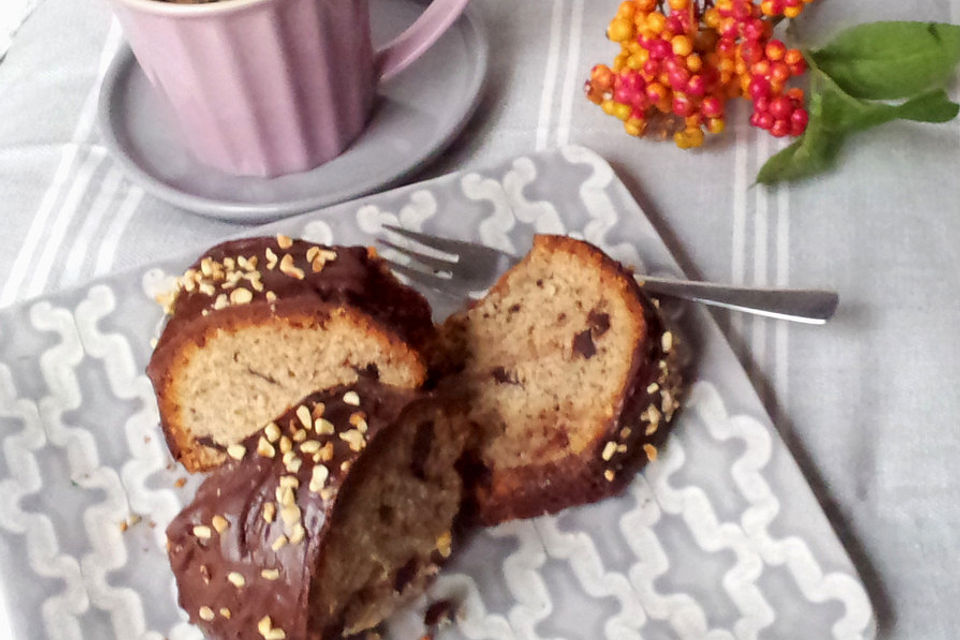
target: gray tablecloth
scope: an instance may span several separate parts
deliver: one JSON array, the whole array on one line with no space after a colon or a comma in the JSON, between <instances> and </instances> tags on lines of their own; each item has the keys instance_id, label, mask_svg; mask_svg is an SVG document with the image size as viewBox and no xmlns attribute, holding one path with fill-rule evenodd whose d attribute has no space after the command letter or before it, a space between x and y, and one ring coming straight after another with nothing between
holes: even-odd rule
<instances>
[{"instance_id":1,"label":"gray tablecloth","mask_svg":"<svg viewBox=\"0 0 960 640\"><path fill-rule=\"evenodd\" d=\"M749 284L832 287L841 292L842 306L834 321L822 329L726 315L719 318L865 579L880 620L881 637L917 640L952 639L960 632L960 508L960 352L954 332L960 325L960 122L931 127L894 123L849 143L837 172L802 185L770 190L750 186L757 169L780 143L746 126L746 116L734 117L723 141L691 154L671 145L635 140L581 96L581 86L593 62L610 61L615 51L602 35L617 0L474 0L483 5L493 39L491 77L483 103L462 139L418 177L430 176L568 142L589 145L611 161L692 277ZM102 273L203 246L237 230L236 226L192 216L154 199L123 177L105 150L93 121L100 76L122 39L102 2L43 0L17 32L0 68L0 307L70 285ZM883 0L858 3L820 0L804 18L804 31L822 38L850 23L882 19L931 19L960 23L960 2L941 0L915 4Z\"/></svg>"}]
</instances>

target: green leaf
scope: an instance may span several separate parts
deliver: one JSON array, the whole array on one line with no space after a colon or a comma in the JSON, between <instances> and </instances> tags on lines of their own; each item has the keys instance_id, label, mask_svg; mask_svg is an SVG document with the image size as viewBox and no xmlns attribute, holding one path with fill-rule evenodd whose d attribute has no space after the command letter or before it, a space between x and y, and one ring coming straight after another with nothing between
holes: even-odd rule
<instances>
[{"instance_id":1,"label":"green leaf","mask_svg":"<svg viewBox=\"0 0 960 640\"><path fill-rule=\"evenodd\" d=\"M842 32L826 47L808 54L815 66L834 79L845 92L855 98L888 100L905 98L935 86L940 86L949 79L960 59L960 26L940 23L908 22L874 22L853 27Z\"/></svg>"},{"instance_id":2,"label":"green leaf","mask_svg":"<svg viewBox=\"0 0 960 640\"><path fill-rule=\"evenodd\" d=\"M809 106L810 118L807 129L803 136L787 147L768 159L757 175L756 183L768 185L783 181L794 181L814 175L830 168L842 143L842 137L831 131L826 125L823 112L824 108L823 93L816 92L811 95Z\"/></svg>"},{"instance_id":3,"label":"green leaf","mask_svg":"<svg viewBox=\"0 0 960 640\"><path fill-rule=\"evenodd\" d=\"M809 108L810 118L806 132L799 140L770 158L761 169L756 180L760 185L802 179L819 173L831 167L848 135L898 119L905 119L926 122L945 122L957 116L960 106L950 101L943 90L929 91L898 105L864 101L850 96L831 79L816 69L812 72Z\"/></svg>"}]
</instances>

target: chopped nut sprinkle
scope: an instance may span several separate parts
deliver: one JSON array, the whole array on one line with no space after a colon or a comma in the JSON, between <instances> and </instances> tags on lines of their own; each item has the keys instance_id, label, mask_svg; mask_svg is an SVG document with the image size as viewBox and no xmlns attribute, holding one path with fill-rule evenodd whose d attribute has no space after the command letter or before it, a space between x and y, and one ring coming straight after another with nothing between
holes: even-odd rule
<instances>
[{"instance_id":1,"label":"chopped nut sprinkle","mask_svg":"<svg viewBox=\"0 0 960 640\"><path fill-rule=\"evenodd\" d=\"M239 444L232 444L227 447L227 452L230 457L240 461L244 457L246 453L246 449L243 445Z\"/></svg>"},{"instance_id":2,"label":"chopped nut sprinkle","mask_svg":"<svg viewBox=\"0 0 960 640\"><path fill-rule=\"evenodd\" d=\"M669 353L671 351L673 344L673 334L669 331L667 331L662 334L661 339L661 345L662 349L665 353Z\"/></svg>"},{"instance_id":3,"label":"chopped nut sprinkle","mask_svg":"<svg viewBox=\"0 0 960 640\"><path fill-rule=\"evenodd\" d=\"M351 450L357 452L362 450L366 443L363 434L359 430L353 429L346 431L339 434L340 439L341 439L348 443Z\"/></svg>"},{"instance_id":4,"label":"chopped nut sprinkle","mask_svg":"<svg viewBox=\"0 0 960 640\"><path fill-rule=\"evenodd\" d=\"M267 270L273 270L276 266L278 261L278 257L271 248L267 247L265 251L265 255L267 259Z\"/></svg>"},{"instance_id":5,"label":"chopped nut sprinkle","mask_svg":"<svg viewBox=\"0 0 960 640\"><path fill-rule=\"evenodd\" d=\"M279 439L281 435L281 431L279 426L274 422L270 422L264 429L264 433L267 439L271 443L275 443Z\"/></svg>"},{"instance_id":6,"label":"chopped nut sprinkle","mask_svg":"<svg viewBox=\"0 0 960 640\"><path fill-rule=\"evenodd\" d=\"M288 543L288 539L285 535L281 535L272 543L271 547L274 552L278 552L282 548Z\"/></svg>"},{"instance_id":7,"label":"chopped nut sprinkle","mask_svg":"<svg viewBox=\"0 0 960 640\"><path fill-rule=\"evenodd\" d=\"M224 607L219 609L219 611L220 615L226 619L230 619L231 617L231 612L229 608Z\"/></svg>"},{"instance_id":8,"label":"chopped nut sprinkle","mask_svg":"<svg viewBox=\"0 0 960 640\"><path fill-rule=\"evenodd\" d=\"M315 493L319 492L324 486L329 476L329 471L327 467L321 464L319 464L313 468L310 482L308 488Z\"/></svg>"},{"instance_id":9,"label":"chopped nut sprinkle","mask_svg":"<svg viewBox=\"0 0 960 640\"><path fill-rule=\"evenodd\" d=\"M322 417L325 411L325 404L322 402L317 402L313 407L312 411L312 415L314 419L318 419L318 418Z\"/></svg>"},{"instance_id":10,"label":"chopped nut sprinkle","mask_svg":"<svg viewBox=\"0 0 960 640\"><path fill-rule=\"evenodd\" d=\"M436 543L436 547L438 551L443 558L447 558L450 556L452 549L451 547L452 543L452 535L450 531L446 531L437 538Z\"/></svg>"},{"instance_id":11,"label":"chopped nut sprinkle","mask_svg":"<svg viewBox=\"0 0 960 640\"><path fill-rule=\"evenodd\" d=\"M208 539L212 537L212 531L210 527L203 525L194 526L192 531L194 535L198 538L203 539Z\"/></svg>"},{"instance_id":12,"label":"chopped nut sprinkle","mask_svg":"<svg viewBox=\"0 0 960 640\"><path fill-rule=\"evenodd\" d=\"M320 495L323 500L330 500L333 495L334 490L330 487L326 487L320 491Z\"/></svg>"},{"instance_id":13,"label":"chopped nut sprinkle","mask_svg":"<svg viewBox=\"0 0 960 640\"><path fill-rule=\"evenodd\" d=\"M272 291L268 291L265 293L265 297L268 302L272 302L276 301L277 298L276 294Z\"/></svg>"},{"instance_id":14,"label":"chopped nut sprinkle","mask_svg":"<svg viewBox=\"0 0 960 640\"><path fill-rule=\"evenodd\" d=\"M351 390L345 393L342 399L344 403L353 406L360 406L360 398L356 391Z\"/></svg>"},{"instance_id":15,"label":"chopped nut sprinkle","mask_svg":"<svg viewBox=\"0 0 960 640\"><path fill-rule=\"evenodd\" d=\"M225 518L219 514L213 516L212 520L212 524L215 530L219 533L221 533L229 527L229 521Z\"/></svg>"},{"instance_id":16,"label":"chopped nut sprinkle","mask_svg":"<svg viewBox=\"0 0 960 640\"><path fill-rule=\"evenodd\" d=\"M334 448L332 442L327 442L320 450L317 455L319 456L320 460L324 462L328 462L333 459L334 453Z\"/></svg>"},{"instance_id":17,"label":"chopped nut sprinkle","mask_svg":"<svg viewBox=\"0 0 960 640\"><path fill-rule=\"evenodd\" d=\"M274 446L269 442L262 435L258 442L257 453L263 457L270 458L274 457L276 453Z\"/></svg>"},{"instance_id":18,"label":"chopped nut sprinkle","mask_svg":"<svg viewBox=\"0 0 960 640\"><path fill-rule=\"evenodd\" d=\"M608 441L605 446L603 450L601 456L604 461L609 461L613 456L616 452L617 448L617 443L613 441Z\"/></svg>"},{"instance_id":19,"label":"chopped nut sprinkle","mask_svg":"<svg viewBox=\"0 0 960 640\"><path fill-rule=\"evenodd\" d=\"M650 423L645 430L645 435L649 436L655 434L658 429L660 423Z\"/></svg>"},{"instance_id":20,"label":"chopped nut sprinkle","mask_svg":"<svg viewBox=\"0 0 960 640\"><path fill-rule=\"evenodd\" d=\"M200 283L197 287L198 291L203 294L212 297L216 292L214 285L209 282L205 281Z\"/></svg>"},{"instance_id":21,"label":"chopped nut sprinkle","mask_svg":"<svg viewBox=\"0 0 960 640\"><path fill-rule=\"evenodd\" d=\"M294 458L289 462L285 464L286 470L290 473L298 473L302 465L303 461L299 458Z\"/></svg>"},{"instance_id":22,"label":"chopped nut sprinkle","mask_svg":"<svg viewBox=\"0 0 960 640\"><path fill-rule=\"evenodd\" d=\"M261 577L271 581L279 579L280 573L278 569L265 569L261 571Z\"/></svg>"},{"instance_id":23,"label":"chopped nut sprinkle","mask_svg":"<svg viewBox=\"0 0 960 640\"><path fill-rule=\"evenodd\" d=\"M284 435L280 439L279 444L279 448L282 454L286 454L292 451L292 442L289 437Z\"/></svg>"},{"instance_id":24,"label":"chopped nut sprinkle","mask_svg":"<svg viewBox=\"0 0 960 640\"><path fill-rule=\"evenodd\" d=\"M302 542L305 538L305 529L302 524L298 522L294 526L292 532L290 536L290 544L298 544Z\"/></svg>"},{"instance_id":25,"label":"chopped nut sprinkle","mask_svg":"<svg viewBox=\"0 0 960 640\"><path fill-rule=\"evenodd\" d=\"M274 521L276 513L276 507L275 503L269 502L264 504L262 512L262 517L266 522L271 523Z\"/></svg>"},{"instance_id":26,"label":"chopped nut sprinkle","mask_svg":"<svg viewBox=\"0 0 960 640\"><path fill-rule=\"evenodd\" d=\"M658 451L653 445L649 444L644 444L643 447L644 451L646 454L649 461L654 461L657 459Z\"/></svg>"},{"instance_id":27,"label":"chopped nut sprinkle","mask_svg":"<svg viewBox=\"0 0 960 640\"><path fill-rule=\"evenodd\" d=\"M230 572L227 576L227 580L231 583L238 588L242 588L245 584L245 579L241 573L233 571L235 572Z\"/></svg>"},{"instance_id":28,"label":"chopped nut sprinkle","mask_svg":"<svg viewBox=\"0 0 960 640\"><path fill-rule=\"evenodd\" d=\"M297 417L305 429L309 430L313 428L313 422L310 410L306 405L302 405L297 408L296 413Z\"/></svg>"},{"instance_id":29,"label":"chopped nut sprinkle","mask_svg":"<svg viewBox=\"0 0 960 640\"><path fill-rule=\"evenodd\" d=\"M658 383L654 382L649 385L646 389L647 393L651 394L657 392L660 388Z\"/></svg>"},{"instance_id":30,"label":"chopped nut sprinkle","mask_svg":"<svg viewBox=\"0 0 960 640\"><path fill-rule=\"evenodd\" d=\"M304 441L307 437L307 431L303 429L298 429L292 434L291 438L295 443L299 443Z\"/></svg>"},{"instance_id":31,"label":"chopped nut sprinkle","mask_svg":"<svg viewBox=\"0 0 960 640\"><path fill-rule=\"evenodd\" d=\"M624 439L628 438L632 433L632 429L628 427L623 427L620 432L620 436L623 440Z\"/></svg>"},{"instance_id":32,"label":"chopped nut sprinkle","mask_svg":"<svg viewBox=\"0 0 960 640\"><path fill-rule=\"evenodd\" d=\"M296 476L290 475L281 476L279 483L280 487L296 489L299 488L299 480Z\"/></svg>"},{"instance_id":33,"label":"chopped nut sprinkle","mask_svg":"<svg viewBox=\"0 0 960 640\"><path fill-rule=\"evenodd\" d=\"M280 262L280 271L286 275L300 280L304 279L305 275L304 271L300 268L295 266L293 256L289 254L284 254L284 255Z\"/></svg>"},{"instance_id":34,"label":"chopped nut sprinkle","mask_svg":"<svg viewBox=\"0 0 960 640\"><path fill-rule=\"evenodd\" d=\"M280 505L285 507L295 505L295 495L293 489L289 487L277 487L276 494L277 501Z\"/></svg>"},{"instance_id":35,"label":"chopped nut sprinkle","mask_svg":"<svg viewBox=\"0 0 960 640\"><path fill-rule=\"evenodd\" d=\"M219 310L227 307L229 304L228 298L226 294L219 294L215 300L213 306L214 310Z\"/></svg>"},{"instance_id":36,"label":"chopped nut sprinkle","mask_svg":"<svg viewBox=\"0 0 960 640\"><path fill-rule=\"evenodd\" d=\"M609 482L613 482L615 478L615 472L612 470L608 469L604 471L604 478Z\"/></svg>"},{"instance_id":37,"label":"chopped nut sprinkle","mask_svg":"<svg viewBox=\"0 0 960 640\"><path fill-rule=\"evenodd\" d=\"M300 444L300 449L302 453L309 454L313 454L319 451L321 446L319 441L313 440L307 440Z\"/></svg>"},{"instance_id":38,"label":"chopped nut sprinkle","mask_svg":"<svg viewBox=\"0 0 960 640\"><path fill-rule=\"evenodd\" d=\"M335 433L335 427L332 422L324 418L318 418L315 423L315 429L318 434L323 435L331 435Z\"/></svg>"},{"instance_id":39,"label":"chopped nut sprinkle","mask_svg":"<svg viewBox=\"0 0 960 640\"><path fill-rule=\"evenodd\" d=\"M616 449L618 453L623 453L627 452L628 448L626 444L619 444Z\"/></svg>"},{"instance_id":40,"label":"chopped nut sprinkle","mask_svg":"<svg viewBox=\"0 0 960 640\"><path fill-rule=\"evenodd\" d=\"M268 635L272 628L272 621L270 616L265 616L259 620L257 627L258 631L264 638L268 638Z\"/></svg>"},{"instance_id":41,"label":"chopped nut sprinkle","mask_svg":"<svg viewBox=\"0 0 960 640\"><path fill-rule=\"evenodd\" d=\"M655 423L659 423L661 418L661 414L655 405L650 404L647 408L641 415L642 419L652 424Z\"/></svg>"},{"instance_id":42,"label":"chopped nut sprinkle","mask_svg":"<svg viewBox=\"0 0 960 640\"><path fill-rule=\"evenodd\" d=\"M311 246L306 253L306 258L308 262L312 262L317 256L319 254L320 248L319 246Z\"/></svg>"},{"instance_id":43,"label":"chopped nut sprinkle","mask_svg":"<svg viewBox=\"0 0 960 640\"><path fill-rule=\"evenodd\" d=\"M293 241L290 237L281 234L277 234L276 238L279 248L284 249L284 250L289 248L293 245Z\"/></svg>"},{"instance_id":44,"label":"chopped nut sprinkle","mask_svg":"<svg viewBox=\"0 0 960 640\"><path fill-rule=\"evenodd\" d=\"M205 621L211 621L215 618L215 614L211 608L207 606L203 606L199 608L198 614L201 619Z\"/></svg>"},{"instance_id":45,"label":"chopped nut sprinkle","mask_svg":"<svg viewBox=\"0 0 960 640\"><path fill-rule=\"evenodd\" d=\"M350 467L352 466L352 462L349 460L343 460L345 461L341 462L340 467L341 471L345 473L349 471Z\"/></svg>"},{"instance_id":46,"label":"chopped nut sprinkle","mask_svg":"<svg viewBox=\"0 0 960 640\"><path fill-rule=\"evenodd\" d=\"M368 429L368 425L366 421L366 416L364 412L358 411L350 415L349 422L350 424L355 427L362 433L366 433Z\"/></svg>"}]
</instances>

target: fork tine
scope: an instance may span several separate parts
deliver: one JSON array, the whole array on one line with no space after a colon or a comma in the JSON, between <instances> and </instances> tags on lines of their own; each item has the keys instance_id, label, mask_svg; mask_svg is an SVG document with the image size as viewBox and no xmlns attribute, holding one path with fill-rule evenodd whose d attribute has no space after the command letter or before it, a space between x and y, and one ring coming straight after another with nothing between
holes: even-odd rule
<instances>
[{"instance_id":1,"label":"fork tine","mask_svg":"<svg viewBox=\"0 0 960 640\"><path fill-rule=\"evenodd\" d=\"M395 262L384 258L384 262L394 271L423 286L458 300L462 300L468 297L467 292L460 287L453 285L451 280L441 278Z\"/></svg>"},{"instance_id":2,"label":"fork tine","mask_svg":"<svg viewBox=\"0 0 960 640\"><path fill-rule=\"evenodd\" d=\"M379 243L401 254L409 257L437 272L438 271L451 272L457 263L454 261L428 256L410 249L399 246L387 240L378 239Z\"/></svg>"},{"instance_id":3,"label":"fork tine","mask_svg":"<svg viewBox=\"0 0 960 640\"><path fill-rule=\"evenodd\" d=\"M469 256L475 256L479 253L483 253L486 258L491 259L503 257L502 252L492 248L473 243L443 238L412 231L392 225L382 225L385 229L434 249L462 257Z\"/></svg>"}]
</instances>

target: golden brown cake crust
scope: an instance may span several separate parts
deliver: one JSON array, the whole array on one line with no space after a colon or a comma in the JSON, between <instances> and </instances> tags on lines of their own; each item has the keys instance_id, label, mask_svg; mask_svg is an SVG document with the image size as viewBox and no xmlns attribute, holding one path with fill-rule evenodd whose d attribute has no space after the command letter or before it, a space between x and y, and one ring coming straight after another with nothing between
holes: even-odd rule
<instances>
[{"instance_id":1,"label":"golden brown cake crust","mask_svg":"<svg viewBox=\"0 0 960 640\"><path fill-rule=\"evenodd\" d=\"M193 355L213 339L253 328L271 326L281 328L321 327L335 322L348 327L404 367L413 387L421 385L427 372L421 351L435 336L429 305L421 295L398 281L372 250L362 247L327 247L279 236L250 238L223 243L208 250L186 273L166 305L169 317L146 370L155 390L163 429L172 455L190 471L208 470L224 461L223 446L209 439L196 440L185 426L185 412L192 410L185 399L172 391ZM379 377L375 362L373 368L355 371L357 376Z\"/></svg>"},{"instance_id":2,"label":"golden brown cake crust","mask_svg":"<svg viewBox=\"0 0 960 640\"><path fill-rule=\"evenodd\" d=\"M667 433L666 425L678 407L680 381L673 356L673 334L666 330L657 307L645 294L630 272L593 245L566 236L536 236L530 254L496 283L487 296L509 297L511 279L524 270L535 255L564 253L574 257L581 268L597 271L604 296L624 300L634 332L642 337L627 356L630 360L629 370L615 396L615 402L609 417L579 427L587 433L588 443L579 453L539 464L534 462L503 468L490 453L489 442L480 446L479 453L472 465L472 504L468 505L475 519L485 525L556 512L566 507L592 502L623 491L640 467L655 456ZM450 372L469 360L471 346L463 343L469 317L468 311L452 316L441 329L441 342L446 355L441 365L448 377L440 385L476 386L470 378L478 373ZM610 329L608 315L589 313L587 325L573 334L572 351L575 357L592 358L596 352L594 341ZM504 384L515 384L508 372L494 368L491 374ZM563 446L566 436L557 429L553 439L542 446ZM543 451L532 451L530 458L542 458Z\"/></svg>"}]
</instances>

